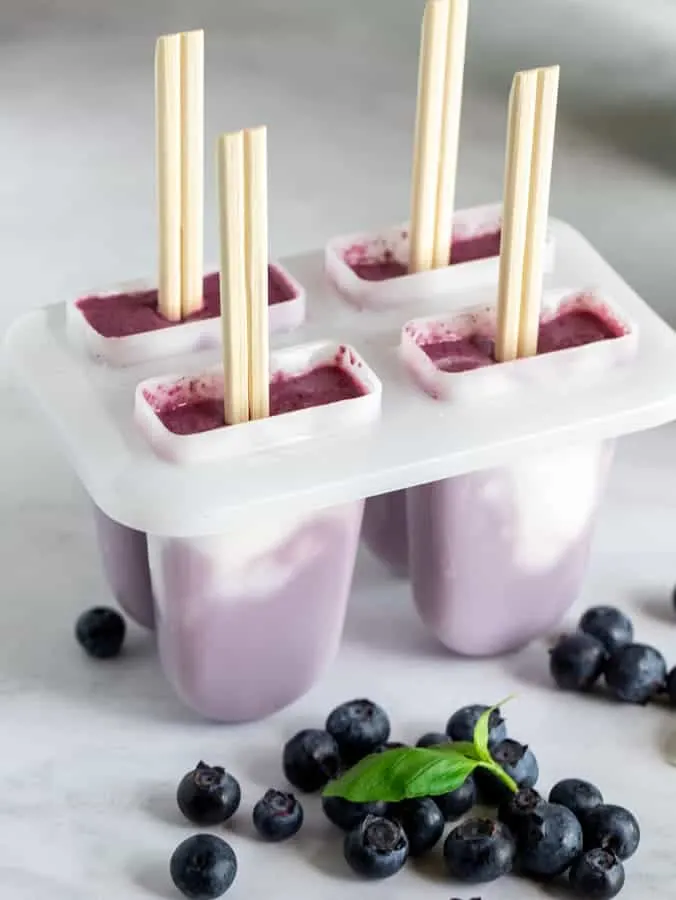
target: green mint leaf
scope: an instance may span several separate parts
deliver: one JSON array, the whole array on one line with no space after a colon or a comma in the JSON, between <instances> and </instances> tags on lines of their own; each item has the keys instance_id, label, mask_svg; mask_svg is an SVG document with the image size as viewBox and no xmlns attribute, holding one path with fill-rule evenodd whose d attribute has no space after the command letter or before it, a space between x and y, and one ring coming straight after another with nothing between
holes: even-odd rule
<instances>
[{"instance_id":1,"label":"green mint leaf","mask_svg":"<svg viewBox=\"0 0 676 900\"><path fill-rule=\"evenodd\" d=\"M429 748L443 753L444 752L458 753L470 759L478 761L482 761L474 744L469 742L454 741L443 744L433 745Z\"/></svg>"},{"instance_id":2,"label":"green mint leaf","mask_svg":"<svg viewBox=\"0 0 676 900\"><path fill-rule=\"evenodd\" d=\"M476 754L481 761L492 763L493 761L488 747L489 737L489 729L490 717L492 713L514 698L510 696L486 710L480 717L475 727L473 737Z\"/></svg>"},{"instance_id":3,"label":"green mint leaf","mask_svg":"<svg viewBox=\"0 0 676 900\"><path fill-rule=\"evenodd\" d=\"M455 751L424 748L396 748L379 754L375 754L365 758L339 778L328 784L323 793L325 797L335 796L359 803L380 801L391 802L445 793L457 789L480 763L476 760L468 758Z\"/></svg>"}]
</instances>

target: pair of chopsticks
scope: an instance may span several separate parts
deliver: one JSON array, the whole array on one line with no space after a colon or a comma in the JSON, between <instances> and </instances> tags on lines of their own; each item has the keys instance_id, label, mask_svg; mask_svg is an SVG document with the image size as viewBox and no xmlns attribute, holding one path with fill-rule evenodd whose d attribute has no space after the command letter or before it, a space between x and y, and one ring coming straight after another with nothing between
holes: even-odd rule
<instances>
[{"instance_id":1,"label":"pair of chopsticks","mask_svg":"<svg viewBox=\"0 0 676 900\"><path fill-rule=\"evenodd\" d=\"M468 0L427 0L423 21L420 52L412 184L409 272L417 272L448 266L451 252L452 230L468 20Z\"/></svg>"},{"instance_id":2,"label":"pair of chopsticks","mask_svg":"<svg viewBox=\"0 0 676 900\"><path fill-rule=\"evenodd\" d=\"M544 272L544 263L559 80L559 66L518 72L513 79L509 105L497 315L496 357L499 362L537 354L538 329Z\"/></svg>"},{"instance_id":3,"label":"pair of chopsticks","mask_svg":"<svg viewBox=\"0 0 676 900\"><path fill-rule=\"evenodd\" d=\"M221 271L220 276L221 311L223 331L225 423L232 425L269 416L268 254L267 189L267 134L265 126L224 135L219 138L217 154L219 194Z\"/></svg>"},{"instance_id":4,"label":"pair of chopsticks","mask_svg":"<svg viewBox=\"0 0 676 900\"><path fill-rule=\"evenodd\" d=\"M180 321L200 309L203 303L204 117L204 31L195 31L160 37L157 42L155 59L157 180L159 215L159 287L158 304L161 314L170 321Z\"/></svg>"}]
</instances>

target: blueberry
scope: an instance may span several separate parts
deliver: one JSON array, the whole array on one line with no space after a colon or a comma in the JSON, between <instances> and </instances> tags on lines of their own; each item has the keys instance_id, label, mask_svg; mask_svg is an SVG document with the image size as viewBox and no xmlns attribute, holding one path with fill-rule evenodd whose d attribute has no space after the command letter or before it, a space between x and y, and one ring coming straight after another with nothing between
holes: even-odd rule
<instances>
[{"instance_id":1,"label":"blueberry","mask_svg":"<svg viewBox=\"0 0 676 900\"><path fill-rule=\"evenodd\" d=\"M108 659L118 656L122 648L126 632L126 625L122 616L115 610L103 607L95 607L82 613L77 620L75 631L77 641L89 656L99 659Z\"/></svg>"},{"instance_id":2,"label":"blueberry","mask_svg":"<svg viewBox=\"0 0 676 900\"><path fill-rule=\"evenodd\" d=\"M530 814L539 811L545 803L541 795L533 788L522 788L518 792L513 793L500 804L498 811L498 818L507 825L512 833L517 839L527 821Z\"/></svg>"},{"instance_id":3,"label":"blueberry","mask_svg":"<svg viewBox=\"0 0 676 900\"><path fill-rule=\"evenodd\" d=\"M580 631L593 636L603 644L606 650L610 653L633 641L634 630L631 620L619 610L610 606L596 606L587 610L580 620L578 627Z\"/></svg>"},{"instance_id":4,"label":"blueberry","mask_svg":"<svg viewBox=\"0 0 676 900\"><path fill-rule=\"evenodd\" d=\"M474 729L481 715L490 708L484 705L474 704L459 709L449 719L446 728L447 735L454 741L472 742L474 737ZM496 744L506 739L507 735L506 725L498 708L491 713L489 720L489 746Z\"/></svg>"},{"instance_id":5,"label":"blueberry","mask_svg":"<svg viewBox=\"0 0 676 900\"><path fill-rule=\"evenodd\" d=\"M458 819L470 810L476 804L476 785L474 777L470 775L463 784L454 790L443 794L432 797L446 821L454 821Z\"/></svg>"},{"instance_id":6,"label":"blueberry","mask_svg":"<svg viewBox=\"0 0 676 900\"><path fill-rule=\"evenodd\" d=\"M575 860L572 865L569 876L571 886L576 893L583 897L599 900L609 900L617 895L623 888L625 881L625 875L624 868L620 860L613 854L605 850L597 848L586 852Z\"/></svg>"},{"instance_id":7,"label":"blueberry","mask_svg":"<svg viewBox=\"0 0 676 900\"><path fill-rule=\"evenodd\" d=\"M422 748L427 748L439 745L447 744L451 742L451 738L447 734L438 732L427 732L419 738L416 744L417 747Z\"/></svg>"},{"instance_id":8,"label":"blueberry","mask_svg":"<svg viewBox=\"0 0 676 900\"><path fill-rule=\"evenodd\" d=\"M221 838L208 834L198 834L188 838L178 846L171 857L170 872L174 884L184 895L192 900L212 900L225 894L232 884L237 874L237 859L232 847Z\"/></svg>"},{"instance_id":9,"label":"blueberry","mask_svg":"<svg viewBox=\"0 0 676 900\"><path fill-rule=\"evenodd\" d=\"M590 783L580 779L570 778L559 781L551 790L549 796L549 801L566 807L579 819L587 812L603 803L603 796L597 787Z\"/></svg>"},{"instance_id":10,"label":"blueberry","mask_svg":"<svg viewBox=\"0 0 676 900\"><path fill-rule=\"evenodd\" d=\"M603 644L594 636L580 632L560 637L550 652L550 672L555 682L560 689L583 692L591 689L602 673L607 655Z\"/></svg>"},{"instance_id":11,"label":"blueberry","mask_svg":"<svg viewBox=\"0 0 676 900\"><path fill-rule=\"evenodd\" d=\"M361 824L368 816L375 817L384 817L389 807L386 802L357 803L338 797L322 797L322 806L326 817L335 825L345 831L351 831Z\"/></svg>"},{"instance_id":12,"label":"blueberry","mask_svg":"<svg viewBox=\"0 0 676 900\"><path fill-rule=\"evenodd\" d=\"M585 849L603 849L612 853L622 860L629 859L635 852L640 842L640 830L638 822L633 814L623 807L608 804L604 804L596 807L585 814L582 821Z\"/></svg>"},{"instance_id":13,"label":"blueberry","mask_svg":"<svg viewBox=\"0 0 676 900\"><path fill-rule=\"evenodd\" d=\"M515 843L512 834L504 823L487 819L471 818L459 825L450 832L444 844L443 853L446 866L450 875L454 878L464 882L474 884L493 881L512 870L515 856Z\"/></svg>"},{"instance_id":14,"label":"blueberry","mask_svg":"<svg viewBox=\"0 0 676 900\"><path fill-rule=\"evenodd\" d=\"M344 842L344 855L347 862L357 874L370 879L383 879L396 874L404 865L408 856L408 840L402 827L398 822L377 816L367 816L358 826L346 834Z\"/></svg>"},{"instance_id":15,"label":"blueberry","mask_svg":"<svg viewBox=\"0 0 676 900\"><path fill-rule=\"evenodd\" d=\"M200 760L195 769L185 775L178 786L177 795L178 806L185 817L194 824L202 826L211 826L225 822L235 813L241 803L241 790L238 781L222 767L212 767Z\"/></svg>"},{"instance_id":16,"label":"blueberry","mask_svg":"<svg viewBox=\"0 0 676 900\"><path fill-rule=\"evenodd\" d=\"M299 732L286 743L283 752L283 767L286 778L297 789L307 793L315 792L321 789L339 773L341 765L338 747L333 737L325 731L317 729L306 729Z\"/></svg>"},{"instance_id":17,"label":"blueberry","mask_svg":"<svg viewBox=\"0 0 676 900\"><path fill-rule=\"evenodd\" d=\"M390 733L390 724L388 716L382 708L368 699L358 699L339 705L328 715L326 729L334 738L338 745L342 760L348 765L352 765L373 752L388 741Z\"/></svg>"},{"instance_id":18,"label":"blueberry","mask_svg":"<svg viewBox=\"0 0 676 900\"><path fill-rule=\"evenodd\" d=\"M491 752L493 759L516 783L519 788L533 787L539 778L539 767L535 756L528 746L511 739L506 739L493 748ZM477 769L475 775L479 792L483 800L489 804L497 805L509 797L510 792L506 785L493 774L483 769Z\"/></svg>"},{"instance_id":19,"label":"blueberry","mask_svg":"<svg viewBox=\"0 0 676 900\"><path fill-rule=\"evenodd\" d=\"M572 812L564 806L551 803L545 803L525 817L520 827L517 839L518 845L518 859L522 873L546 879L555 877L566 871L583 849L583 837L581 825Z\"/></svg>"},{"instance_id":20,"label":"blueberry","mask_svg":"<svg viewBox=\"0 0 676 900\"><path fill-rule=\"evenodd\" d=\"M258 833L267 841L276 842L285 840L296 834L300 829L303 823L304 815L302 806L293 794L273 789L269 789L255 805L253 811L253 823Z\"/></svg>"},{"instance_id":21,"label":"blueberry","mask_svg":"<svg viewBox=\"0 0 676 900\"><path fill-rule=\"evenodd\" d=\"M628 644L614 652L607 661L605 668L605 678L609 689L614 696L621 701L639 704L644 704L665 689L667 670L663 656L655 648L642 644Z\"/></svg>"},{"instance_id":22,"label":"blueberry","mask_svg":"<svg viewBox=\"0 0 676 900\"><path fill-rule=\"evenodd\" d=\"M388 815L400 823L407 837L409 846L409 854L412 858L421 856L430 850L437 844L443 834L445 821L440 809L431 798L405 800L391 806Z\"/></svg>"}]
</instances>

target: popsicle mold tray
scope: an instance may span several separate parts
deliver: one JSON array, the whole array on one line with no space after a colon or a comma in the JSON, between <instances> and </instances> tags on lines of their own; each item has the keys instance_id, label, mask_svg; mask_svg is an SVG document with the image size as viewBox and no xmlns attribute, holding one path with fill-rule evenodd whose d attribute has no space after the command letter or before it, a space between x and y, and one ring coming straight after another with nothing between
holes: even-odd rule
<instances>
[{"instance_id":1,"label":"popsicle mold tray","mask_svg":"<svg viewBox=\"0 0 676 900\"><path fill-rule=\"evenodd\" d=\"M402 360L402 342L411 337L411 324L421 320L462 321L469 311L495 304L495 271L466 278L474 262L444 270L444 292L426 291L427 276L404 277L411 287L411 301L359 311L336 291L322 251L284 260L284 267L307 294L307 318L293 331L271 335L272 359L297 358L307 348L351 347L371 388L359 414L343 416L338 406L359 410L357 400L325 408L323 427L300 427L289 413L273 424L277 436L264 440L244 438L236 451L214 448L197 465L161 449L138 422L138 387L149 379L200 377L214 370L221 356L217 347L193 347L184 354L171 344L166 356L120 367L110 366L73 338L65 305L51 306L26 315L9 330L6 349L20 383L33 395L58 434L75 469L96 506L112 520L144 534L180 538L225 533L250 517L259 521L294 512L309 515L377 495L475 471L511 464L527 456L573 444L590 444L676 419L676 335L572 227L551 219L548 231L554 254L546 280L545 312L560 303L563 295L588 297L612 310L625 329L622 337L579 349L572 349L479 371L443 376L437 400L411 372L411 359ZM254 426L243 426L239 434L254 434Z\"/></svg>"}]
</instances>

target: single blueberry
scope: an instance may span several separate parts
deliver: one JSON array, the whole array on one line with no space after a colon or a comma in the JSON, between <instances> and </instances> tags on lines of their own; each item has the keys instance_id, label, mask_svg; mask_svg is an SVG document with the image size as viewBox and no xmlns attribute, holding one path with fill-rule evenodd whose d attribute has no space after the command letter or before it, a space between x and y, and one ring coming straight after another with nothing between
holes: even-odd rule
<instances>
[{"instance_id":1,"label":"single blueberry","mask_svg":"<svg viewBox=\"0 0 676 900\"><path fill-rule=\"evenodd\" d=\"M311 793L320 790L331 780L336 777L341 767L338 745L327 731L316 729L306 729L299 732L285 744L283 752L283 769L288 782L300 791Z\"/></svg>"},{"instance_id":2,"label":"single blueberry","mask_svg":"<svg viewBox=\"0 0 676 900\"><path fill-rule=\"evenodd\" d=\"M285 840L298 833L303 823L304 815L302 806L293 794L273 789L269 789L255 805L253 811L253 823L258 833L267 841L276 842Z\"/></svg>"},{"instance_id":3,"label":"single blueberry","mask_svg":"<svg viewBox=\"0 0 676 900\"><path fill-rule=\"evenodd\" d=\"M170 872L173 882L179 891L192 900L213 900L225 894L232 884L237 874L237 861L235 853L230 845L220 838L210 834L198 834L188 838L178 846L171 857Z\"/></svg>"},{"instance_id":4,"label":"single blueberry","mask_svg":"<svg viewBox=\"0 0 676 900\"><path fill-rule=\"evenodd\" d=\"M464 882L475 884L493 881L512 870L515 857L515 841L510 831L504 823L487 819L471 818L459 825L450 832L444 844L443 853L447 870L452 877Z\"/></svg>"},{"instance_id":5,"label":"single blueberry","mask_svg":"<svg viewBox=\"0 0 676 900\"><path fill-rule=\"evenodd\" d=\"M583 692L591 689L602 673L607 656L604 646L596 637L581 632L561 636L550 652L549 666L551 675L559 688L566 690Z\"/></svg>"},{"instance_id":6,"label":"single blueberry","mask_svg":"<svg viewBox=\"0 0 676 900\"><path fill-rule=\"evenodd\" d=\"M382 708L368 699L358 699L339 705L328 715L326 729L334 738L339 748L341 758L345 764L352 765L373 752L388 741L390 734L390 724L388 716Z\"/></svg>"},{"instance_id":7,"label":"single blueberry","mask_svg":"<svg viewBox=\"0 0 676 900\"><path fill-rule=\"evenodd\" d=\"M580 779L571 778L558 781L551 790L549 796L549 802L567 807L579 819L587 812L603 803L603 797L599 789L589 782Z\"/></svg>"},{"instance_id":8,"label":"single blueberry","mask_svg":"<svg viewBox=\"0 0 676 900\"><path fill-rule=\"evenodd\" d=\"M433 746L447 744L451 742L451 738L445 733L433 732L427 732L419 738L416 744L417 747L422 748L428 748Z\"/></svg>"},{"instance_id":9,"label":"single blueberry","mask_svg":"<svg viewBox=\"0 0 676 900\"><path fill-rule=\"evenodd\" d=\"M99 659L108 659L118 656L122 648L126 632L126 625L122 616L115 610L103 607L95 607L82 613L77 620L75 631L77 641L89 656Z\"/></svg>"},{"instance_id":10,"label":"single blueberry","mask_svg":"<svg viewBox=\"0 0 676 900\"><path fill-rule=\"evenodd\" d=\"M583 817L582 822L585 849L601 849L609 851L622 860L628 859L635 853L640 841L640 828L636 817L628 810L620 806L604 804L591 809Z\"/></svg>"},{"instance_id":11,"label":"single blueberry","mask_svg":"<svg viewBox=\"0 0 676 900\"><path fill-rule=\"evenodd\" d=\"M569 875L570 884L573 890L582 897L591 898L595 900L612 900L622 889L625 882L625 872L621 861L613 853L597 848L588 851L580 856L573 862Z\"/></svg>"},{"instance_id":12,"label":"single blueberry","mask_svg":"<svg viewBox=\"0 0 676 900\"><path fill-rule=\"evenodd\" d=\"M523 745L513 739L506 739L491 749L492 759L516 782L518 788L534 787L539 776L539 769L536 757L527 745ZM509 789L502 781L489 771L478 768L475 773L478 790L481 797L488 805L498 805L509 797L510 793Z\"/></svg>"},{"instance_id":13,"label":"single blueberry","mask_svg":"<svg viewBox=\"0 0 676 900\"><path fill-rule=\"evenodd\" d=\"M524 874L546 879L555 877L566 871L583 849L583 835L580 823L570 810L558 804L545 803L526 817L519 829L517 840L519 866Z\"/></svg>"},{"instance_id":14,"label":"single blueberry","mask_svg":"<svg viewBox=\"0 0 676 900\"><path fill-rule=\"evenodd\" d=\"M449 719L446 728L447 735L454 741L473 742L476 724L483 713L490 708L484 705L474 704L463 707L456 711ZM495 709L489 716L489 746L499 743L507 737L506 725L499 709Z\"/></svg>"},{"instance_id":15,"label":"single blueberry","mask_svg":"<svg viewBox=\"0 0 676 900\"><path fill-rule=\"evenodd\" d=\"M322 797L322 807L327 818L335 825L345 831L351 831L363 822L368 816L383 817L388 811L388 803L378 801L370 803L357 803L338 797Z\"/></svg>"},{"instance_id":16,"label":"single blueberry","mask_svg":"<svg viewBox=\"0 0 676 900\"><path fill-rule=\"evenodd\" d=\"M663 655L654 648L647 645L633 643L623 646L611 655L605 665L605 679L611 694L621 701L639 704L645 704L666 688L667 668Z\"/></svg>"},{"instance_id":17,"label":"single blueberry","mask_svg":"<svg viewBox=\"0 0 676 900\"><path fill-rule=\"evenodd\" d=\"M404 865L407 859L409 850L407 837L402 827L398 822L376 816L367 816L357 827L347 833L344 840L344 856L353 871L362 876L371 879L383 879L396 874Z\"/></svg>"},{"instance_id":18,"label":"single blueberry","mask_svg":"<svg viewBox=\"0 0 676 900\"><path fill-rule=\"evenodd\" d=\"M634 633L633 625L630 619L618 609L610 606L597 606L589 609L581 617L578 627L580 631L591 635L601 642L609 653L613 652L623 646L632 642Z\"/></svg>"},{"instance_id":19,"label":"single blueberry","mask_svg":"<svg viewBox=\"0 0 676 900\"><path fill-rule=\"evenodd\" d=\"M402 801L391 805L387 815L399 822L404 830L408 840L410 857L418 857L424 855L436 845L443 834L445 821L439 808L432 798L423 798Z\"/></svg>"},{"instance_id":20,"label":"single blueberry","mask_svg":"<svg viewBox=\"0 0 676 900\"><path fill-rule=\"evenodd\" d=\"M200 760L195 768L184 776L177 789L177 800L179 808L185 817L194 824L202 826L211 826L225 822L235 813L241 803L241 790L238 781L222 767L208 765Z\"/></svg>"},{"instance_id":21,"label":"single blueberry","mask_svg":"<svg viewBox=\"0 0 676 900\"><path fill-rule=\"evenodd\" d=\"M511 793L500 805L498 811L498 818L507 825L514 836L518 838L530 814L538 812L546 802L534 788L523 788L515 793Z\"/></svg>"},{"instance_id":22,"label":"single blueberry","mask_svg":"<svg viewBox=\"0 0 676 900\"><path fill-rule=\"evenodd\" d=\"M455 821L461 817L466 813L475 805L477 796L476 783L473 774L467 777L464 783L454 790L440 795L436 795L432 797L446 821Z\"/></svg>"}]
</instances>

